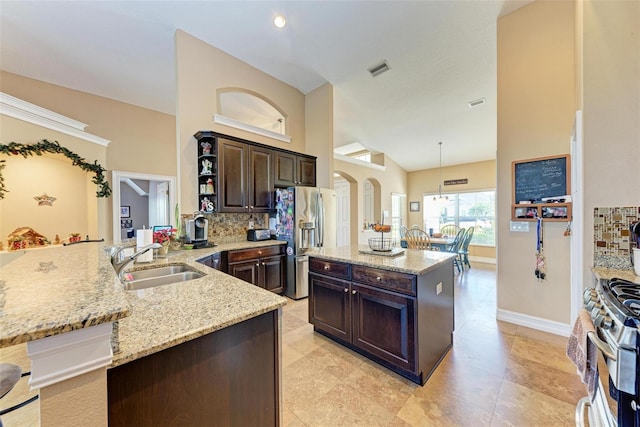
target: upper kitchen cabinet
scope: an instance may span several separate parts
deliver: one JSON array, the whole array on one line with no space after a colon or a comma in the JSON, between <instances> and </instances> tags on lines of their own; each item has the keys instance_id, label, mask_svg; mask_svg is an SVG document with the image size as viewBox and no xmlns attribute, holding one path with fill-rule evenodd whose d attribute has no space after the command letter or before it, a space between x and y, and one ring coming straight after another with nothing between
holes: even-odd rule
<instances>
[{"instance_id":1,"label":"upper kitchen cabinet","mask_svg":"<svg viewBox=\"0 0 640 427\"><path fill-rule=\"evenodd\" d=\"M273 154L271 150L224 138L218 138L219 164L219 174L220 178L219 191L219 212L243 212L260 213L269 212L272 208L272 203L274 187L273 182Z\"/></svg>"},{"instance_id":2,"label":"upper kitchen cabinet","mask_svg":"<svg viewBox=\"0 0 640 427\"><path fill-rule=\"evenodd\" d=\"M296 185L315 186L316 174L315 157L277 149L264 145L209 131L200 131L194 135L197 140L199 173L198 178L200 211L209 213L213 212L230 213L266 213L273 209L273 199L275 186L292 186ZM280 184L275 184L274 179L287 174L292 178L288 180L280 180ZM284 168L279 171L279 164ZM205 156L205 147L208 151Z\"/></svg>"},{"instance_id":3,"label":"upper kitchen cabinet","mask_svg":"<svg viewBox=\"0 0 640 427\"><path fill-rule=\"evenodd\" d=\"M316 158L311 156L307 156L289 152L276 152L276 158L275 187L302 186L316 186Z\"/></svg>"}]
</instances>

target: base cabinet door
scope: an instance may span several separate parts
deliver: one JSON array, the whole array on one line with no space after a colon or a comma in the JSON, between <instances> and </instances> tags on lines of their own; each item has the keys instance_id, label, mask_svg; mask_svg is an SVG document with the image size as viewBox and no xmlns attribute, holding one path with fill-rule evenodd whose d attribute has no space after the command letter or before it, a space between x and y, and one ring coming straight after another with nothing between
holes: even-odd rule
<instances>
[{"instance_id":1,"label":"base cabinet door","mask_svg":"<svg viewBox=\"0 0 640 427\"><path fill-rule=\"evenodd\" d=\"M351 307L353 323L352 336L352 343L358 347L405 370L414 371L416 366L415 355L415 316L416 302L413 298L363 285L351 283Z\"/></svg>"},{"instance_id":2,"label":"base cabinet door","mask_svg":"<svg viewBox=\"0 0 640 427\"><path fill-rule=\"evenodd\" d=\"M255 259L253 260L249 260L244 262L229 264L229 274L246 282L256 285L258 285L259 259Z\"/></svg>"},{"instance_id":3,"label":"base cabinet door","mask_svg":"<svg viewBox=\"0 0 640 427\"><path fill-rule=\"evenodd\" d=\"M265 258L260 260L261 267L260 271L262 275L261 283L265 289L275 293L280 293L284 291L285 282L284 278L284 256L283 255Z\"/></svg>"},{"instance_id":4,"label":"base cabinet door","mask_svg":"<svg viewBox=\"0 0 640 427\"><path fill-rule=\"evenodd\" d=\"M351 341L351 309L350 286L348 281L336 279L321 275L309 273L309 321L314 327L342 340L349 342Z\"/></svg>"}]
</instances>

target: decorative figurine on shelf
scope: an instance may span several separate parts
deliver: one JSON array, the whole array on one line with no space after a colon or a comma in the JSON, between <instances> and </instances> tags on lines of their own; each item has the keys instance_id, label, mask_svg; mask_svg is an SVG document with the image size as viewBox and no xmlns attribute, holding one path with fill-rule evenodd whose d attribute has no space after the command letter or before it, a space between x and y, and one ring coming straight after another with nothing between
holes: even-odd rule
<instances>
[{"instance_id":1,"label":"decorative figurine on shelf","mask_svg":"<svg viewBox=\"0 0 640 427\"><path fill-rule=\"evenodd\" d=\"M210 201L208 197L206 197L202 199L200 210L203 212L211 212L214 210L214 206L212 201Z\"/></svg>"},{"instance_id":2,"label":"decorative figurine on shelf","mask_svg":"<svg viewBox=\"0 0 640 427\"><path fill-rule=\"evenodd\" d=\"M202 160L202 166L201 175L207 175L212 173L212 168L213 164L210 160L206 159Z\"/></svg>"},{"instance_id":3,"label":"decorative figurine on shelf","mask_svg":"<svg viewBox=\"0 0 640 427\"><path fill-rule=\"evenodd\" d=\"M62 243L60 238L58 234L55 235L54 244L58 245Z\"/></svg>"},{"instance_id":4,"label":"decorative figurine on shelf","mask_svg":"<svg viewBox=\"0 0 640 427\"><path fill-rule=\"evenodd\" d=\"M213 179L209 178L206 183L206 193L213 194L214 192Z\"/></svg>"},{"instance_id":5,"label":"decorative figurine on shelf","mask_svg":"<svg viewBox=\"0 0 640 427\"><path fill-rule=\"evenodd\" d=\"M71 233L69 237L69 243L79 242L81 239L80 233Z\"/></svg>"},{"instance_id":6,"label":"decorative figurine on shelf","mask_svg":"<svg viewBox=\"0 0 640 427\"><path fill-rule=\"evenodd\" d=\"M208 142L207 143L206 141L201 143L202 150L202 154L205 155L209 155L211 152L212 145Z\"/></svg>"}]
</instances>

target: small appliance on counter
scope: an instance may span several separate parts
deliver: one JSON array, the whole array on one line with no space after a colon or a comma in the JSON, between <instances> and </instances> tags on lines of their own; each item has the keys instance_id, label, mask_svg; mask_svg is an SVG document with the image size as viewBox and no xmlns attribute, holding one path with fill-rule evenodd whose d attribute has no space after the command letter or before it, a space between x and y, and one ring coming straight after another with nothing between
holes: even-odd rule
<instances>
[{"instance_id":1,"label":"small appliance on counter","mask_svg":"<svg viewBox=\"0 0 640 427\"><path fill-rule=\"evenodd\" d=\"M208 220L201 214L196 214L193 219L187 220L187 234L188 242L196 244L197 243L207 242L208 236Z\"/></svg>"},{"instance_id":2,"label":"small appliance on counter","mask_svg":"<svg viewBox=\"0 0 640 427\"><path fill-rule=\"evenodd\" d=\"M250 241L257 241L270 240L271 238L271 233L269 229L250 229L248 230L247 231L247 240Z\"/></svg>"}]
</instances>

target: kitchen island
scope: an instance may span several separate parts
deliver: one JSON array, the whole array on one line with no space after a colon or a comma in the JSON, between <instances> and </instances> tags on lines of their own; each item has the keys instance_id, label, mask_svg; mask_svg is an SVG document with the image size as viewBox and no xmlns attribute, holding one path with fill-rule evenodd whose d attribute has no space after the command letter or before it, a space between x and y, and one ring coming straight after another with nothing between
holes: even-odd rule
<instances>
[{"instance_id":1,"label":"kitchen island","mask_svg":"<svg viewBox=\"0 0 640 427\"><path fill-rule=\"evenodd\" d=\"M309 254L309 320L314 326L314 330L360 353L420 385L424 384L453 344L454 317L453 254L433 251L406 249L398 256L385 256L381 254L372 254L367 246L354 246L332 249L320 249Z\"/></svg>"},{"instance_id":2,"label":"kitchen island","mask_svg":"<svg viewBox=\"0 0 640 427\"><path fill-rule=\"evenodd\" d=\"M213 366L220 363L251 363L263 370L262 378L272 377L263 384L269 389L261 399L272 402L267 414L273 422L260 422L269 425L277 424L278 417L280 344L279 339L280 308L286 304L286 299L201 264L197 260L223 251L278 244L274 241L260 242L243 241L197 250L170 252L168 258L156 260L153 264L183 263L206 274L203 278L136 291L126 291L114 272L103 243L88 243L31 250L0 269L0 280L3 304L0 319L0 346L5 347L26 342L30 345L81 331L108 326L114 351L108 362L109 408L123 409L112 401L112 377L137 363L160 361L168 369L175 366L200 378L200 382L223 388L236 380L213 380L203 377L202 366ZM193 393L208 396L196 382L174 389L159 387L158 391L165 393L164 397L181 403ZM251 387L233 389L232 393L243 394L257 383L244 372L223 370L241 375L251 382ZM263 360L256 364L249 351L257 348ZM244 353L243 359L225 351L236 347ZM243 415L255 413L232 405L228 406ZM47 405L41 392L41 413ZM144 422L154 423L152 415ZM102 426L108 422L104 413ZM167 360L179 357L173 364ZM64 412L64 405L56 409Z\"/></svg>"}]
</instances>

